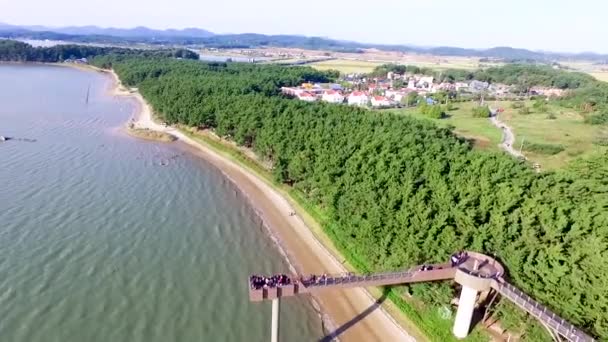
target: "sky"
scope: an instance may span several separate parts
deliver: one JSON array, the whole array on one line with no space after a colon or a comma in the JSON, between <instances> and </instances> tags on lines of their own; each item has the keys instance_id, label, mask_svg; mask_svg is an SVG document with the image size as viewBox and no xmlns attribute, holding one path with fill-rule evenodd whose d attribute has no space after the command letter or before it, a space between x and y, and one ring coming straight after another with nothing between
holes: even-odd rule
<instances>
[{"instance_id":1,"label":"sky","mask_svg":"<svg viewBox=\"0 0 608 342\"><path fill-rule=\"evenodd\" d=\"M371 43L480 48L503 46L562 52L577 52L588 51L608 53L608 1L600 0L378 0L312 0L300 1L278 0L220 0L215 2L207 0L35 0L20 1L0 0L0 22L19 25L44 25L48 26L95 25L105 27L124 27L145 26L158 29L194 27L203 28L216 33L234 33L293 34L325 37Z\"/></svg>"}]
</instances>

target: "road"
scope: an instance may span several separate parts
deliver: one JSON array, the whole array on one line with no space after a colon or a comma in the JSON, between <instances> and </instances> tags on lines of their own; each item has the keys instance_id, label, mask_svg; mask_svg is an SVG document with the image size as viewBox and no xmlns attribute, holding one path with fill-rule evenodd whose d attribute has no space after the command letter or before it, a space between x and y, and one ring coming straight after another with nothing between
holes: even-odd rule
<instances>
[{"instance_id":1,"label":"road","mask_svg":"<svg viewBox=\"0 0 608 342\"><path fill-rule=\"evenodd\" d=\"M511 128L507 125L499 120L497 116L498 112L497 109L490 108L491 113L490 120L492 124L501 129L503 133L502 143L498 146L510 154L517 158L521 158L525 159L525 156L513 147L515 142L515 136Z\"/></svg>"}]
</instances>

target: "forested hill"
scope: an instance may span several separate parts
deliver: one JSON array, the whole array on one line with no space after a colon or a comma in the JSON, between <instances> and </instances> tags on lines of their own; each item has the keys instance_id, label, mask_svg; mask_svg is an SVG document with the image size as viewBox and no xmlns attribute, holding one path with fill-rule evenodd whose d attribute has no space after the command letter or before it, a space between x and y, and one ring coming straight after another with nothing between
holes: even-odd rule
<instances>
[{"instance_id":1,"label":"forested hill","mask_svg":"<svg viewBox=\"0 0 608 342\"><path fill-rule=\"evenodd\" d=\"M111 54L115 55L126 56L159 57L170 57L190 59L199 59L198 54L185 49L174 49L150 50L132 49L112 47L102 47L78 45L58 45L50 47L34 47L26 43L10 40L0 40L0 61L27 62L45 62L50 63L61 62L70 59L78 59Z\"/></svg>"},{"instance_id":2,"label":"forested hill","mask_svg":"<svg viewBox=\"0 0 608 342\"><path fill-rule=\"evenodd\" d=\"M604 62L608 61L608 55L592 53L582 53L574 54L570 53L542 52L510 47L497 47L486 49L476 49L444 46L434 47L420 47L408 45L398 45L362 43L351 41L338 40L322 37L310 37L298 35L268 35L252 33L230 34L213 34L207 31L198 29L176 30L169 30L161 31L140 27L129 30L115 29L101 29L93 27L46 28L42 27L31 28L0 24L0 37L61 40L79 43L96 43L109 44L142 43L159 45L172 44L179 44L183 45L194 44L214 48L246 48L279 47L348 52L360 52L365 49L376 49L384 51L394 51L425 54L440 56L457 56L491 58L496 58L508 61L543 61L580 59Z\"/></svg>"},{"instance_id":3,"label":"forested hill","mask_svg":"<svg viewBox=\"0 0 608 342\"><path fill-rule=\"evenodd\" d=\"M393 270L424 263L445 261L454 250L467 249L495 255L507 268L510 281L575 324L604 339L608 339L608 203L608 155L576 163L565 172L536 174L523 164L503 154L474 151L469 143L428 122L389 114L379 114L348 106L296 101L279 96L279 87L307 81L325 81L329 76L311 68L264 65L209 63L156 59L137 59L118 61L105 57L93 61L100 66L112 66L126 84L138 87L157 113L169 122L211 128L218 134L252 148L262 158L271 162L276 179L291 185L328 214L329 222L323 227L354 264L362 270ZM496 313L506 328L525 328L529 341L547 340L544 329L503 300ZM414 295L431 305L447 305L457 291L448 283L415 284L409 288Z\"/></svg>"}]
</instances>

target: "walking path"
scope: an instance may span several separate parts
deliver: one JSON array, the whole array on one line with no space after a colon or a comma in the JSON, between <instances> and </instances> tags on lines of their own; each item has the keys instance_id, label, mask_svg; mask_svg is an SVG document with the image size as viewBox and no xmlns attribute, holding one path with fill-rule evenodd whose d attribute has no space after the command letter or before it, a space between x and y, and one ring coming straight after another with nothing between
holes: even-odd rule
<instances>
[{"instance_id":1,"label":"walking path","mask_svg":"<svg viewBox=\"0 0 608 342\"><path fill-rule=\"evenodd\" d=\"M513 132L511 128L507 125L499 120L497 115L498 113L497 109L490 109L491 113L490 120L492 124L501 129L503 133L502 143L498 145L507 152L517 158L525 158L525 156L514 148L513 146L515 142L515 137Z\"/></svg>"}]
</instances>

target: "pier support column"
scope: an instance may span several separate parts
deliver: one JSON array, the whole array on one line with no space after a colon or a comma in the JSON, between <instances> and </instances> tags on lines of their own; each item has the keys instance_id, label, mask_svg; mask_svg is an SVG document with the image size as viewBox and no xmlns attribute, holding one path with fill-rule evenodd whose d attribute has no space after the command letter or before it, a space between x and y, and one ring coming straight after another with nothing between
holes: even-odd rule
<instances>
[{"instance_id":1,"label":"pier support column","mask_svg":"<svg viewBox=\"0 0 608 342\"><path fill-rule=\"evenodd\" d=\"M278 342L279 330L279 315L280 305L279 298L276 298L272 300L272 315L271 336L271 342Z\"/></svg>"},{"instance_id":2,"label":"pier support column","mask_svg":"<svg viewBox=\"0 0 608 342\"><path fill-rule=\"evenodd\" d=\"M453 329L453 333L457 338L462 339L466 337L469 333L472 318L477 296L478 291L474 289L467 286L462 286L461 294L458 306L457 312Z\"/></svg>"}]
</instances>

